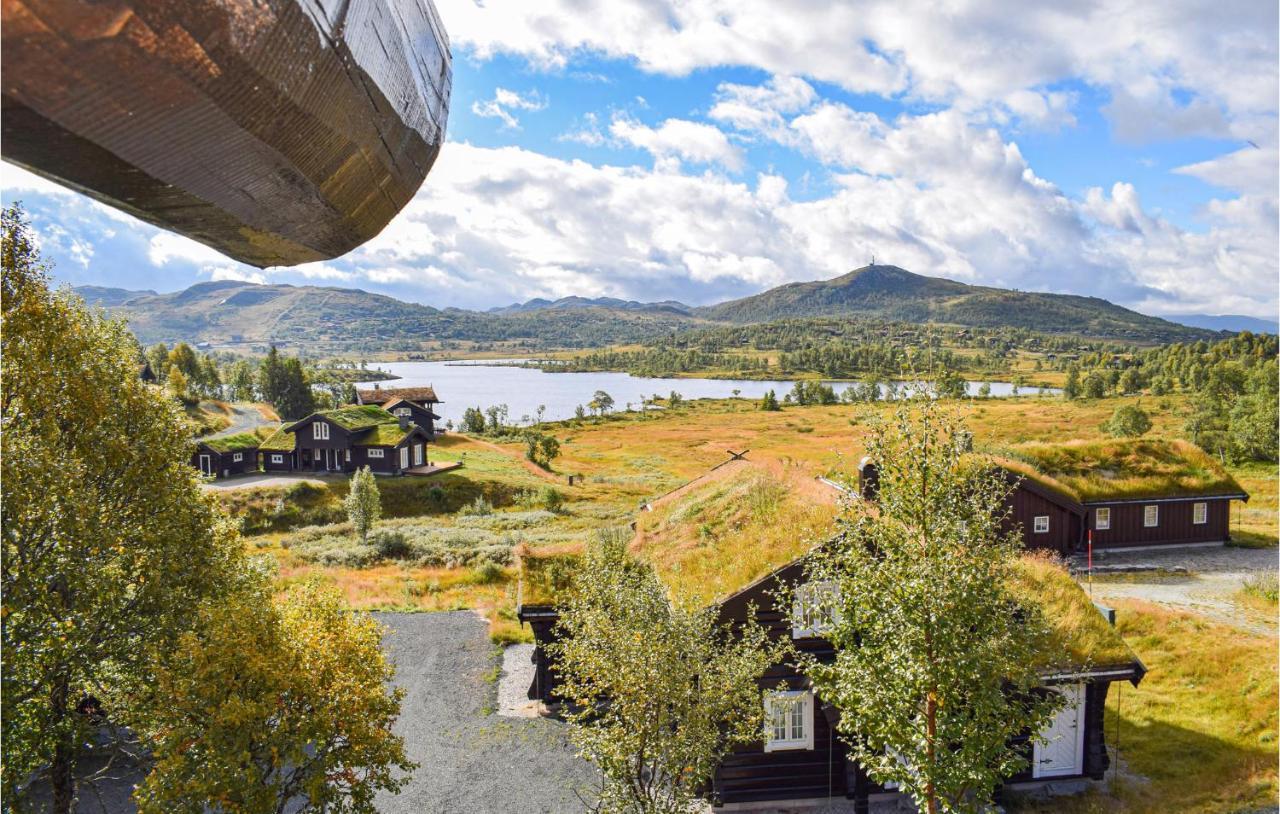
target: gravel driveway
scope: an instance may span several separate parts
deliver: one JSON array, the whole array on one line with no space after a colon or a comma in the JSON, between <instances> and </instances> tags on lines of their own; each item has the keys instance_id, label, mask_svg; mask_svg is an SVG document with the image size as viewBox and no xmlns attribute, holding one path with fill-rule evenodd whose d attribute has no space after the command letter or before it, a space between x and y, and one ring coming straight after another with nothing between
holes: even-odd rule
<instances>
[{"instance_id":1,"label":"gravel driveway","mask_svg":"<svg viewBox=\"0 0 1280 814\"><path fill-rule=\"evenodd\" d=\"M405 739L409 757L420 764L410 783L397 795L379 795L378 809L386 814L500 814L584 811L575 790L587 797L595 782L592 768L574 755L563 724L543 718L520 719L496 715L497 702L496 668L500 655L487 638L487 624L472 611L446 613L375 614L390 629L385 644L398 669L395 684L406 691L396 729Z\"/></svg>"},{"instance_id":2,"label":"gravel driveway","mask_svg":"<svg viewBox=\"0 0 1280 814\"><path fill-rule=\"evenodd\" d=\"M1279 562L1277 548L1255 549L1228 547L1211 547L1123 553L1112 551L1100 558L1095 552L1095 564L1102 567L1113 566L1148 567L1152 570L1114 576L1096 574L1092 588L1094 599L1104 602L1119 598L1143 599L1177 609L1194 612L1253 633L1276 635L1277 628L1275 614L1248 607L1239 601L1239 594L1246 576L1263 571L1276 571ZM1087 586L1085 574L1077 571L1076 578ZM1171 573L1176 568L1187 573Z\"/></svg>"}]
</instances>

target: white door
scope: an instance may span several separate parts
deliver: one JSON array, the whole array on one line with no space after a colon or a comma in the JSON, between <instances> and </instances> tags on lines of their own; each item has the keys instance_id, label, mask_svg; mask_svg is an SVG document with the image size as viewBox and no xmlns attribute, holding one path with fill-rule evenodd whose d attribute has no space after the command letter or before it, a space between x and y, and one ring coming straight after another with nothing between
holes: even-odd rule
<instances>
[{"instance_id":1,"label":"white door","mask_svg":"<svg viewBox=\"0 0 1280 814\"><path fill-rule=\"evenodd\" d=\"M204 475L209 476L214 475L214 469L212 463L211 456L207 454L201 454L199 457L200 470Z\"/></svg>"},{"instance_id":2,"label":"white door","mask_svg":"<svg viewBox=\"0 0 1280 814\"><path fill-rule=\"evenodd\" d=\"M1047 729L1035 743L1033 751L1033 777L1042 778L1076 775L1081 774L1083 769L1084 717L1085 694L1083 684L1055 688L1067 699L1065 705L1057 714Z\"/></svg>"},{"instance_id":3,"label":"white door","mask_svg":"<svg viewBox=\"0 0 1280 814\"><path fill-rule=\"evenodd\" d=\"M403 447L399 449L400 464L400 468L405 469L409 468L409 447Z\"/></svg>"},{"instance_id":4,"label":"white door","mask_svg":"<svg viewBox=\"0 0 1280 814\"><path fill-rule=\"evenodd\" d=\"M423 464L423 451L424 445L420 443L413 445L413 451L414 465L419 466Z\"/></svg>"}]
</instances>

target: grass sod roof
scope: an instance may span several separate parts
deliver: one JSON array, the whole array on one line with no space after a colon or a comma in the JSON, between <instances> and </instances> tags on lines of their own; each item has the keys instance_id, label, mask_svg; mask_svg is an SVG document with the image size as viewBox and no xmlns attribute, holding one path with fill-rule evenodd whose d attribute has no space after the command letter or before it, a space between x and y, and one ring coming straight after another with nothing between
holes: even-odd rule
<instances>
[{"instance_id":1,"label":"grass sod roof","mask_svg":"<svg viewBox=\"0 0 1280 814\"><path fill-rule=\"evenodd\" d=\"M259 444L260 451L273 452L293 452L296 448L297 438L296 434L281 426Z\"/></svg>"},{"instance_id":2,"label":"grass sod roof","mask_svg":"<svg viewBox=\"0 0 1280 814\"><path fill-rule=\"evenodd\" d=\"M340 408L318 412L313 415L328 420L349 431L356 431L370 428L380 424L397 422L396 417L376 405L349 405ZM291 426L297 427L297 423Z\"/></svg>"},{"instance_id":3,"label":"grass sod roof","mask_svg":"<svg viewBox=\"0 0 1280 814\"><path fill-rule=\"evenodd\" d=\"M375 425L367 432L360 436L353 442L353 446L366 447L382 446L393 447L399 444L414 430L414 426L402 429L397 421L392 421Z\"/></svg>"},{"instance_id":4,"label":"grass sod roof","mask_svg":"<svg viewBox=\"0 0 1280 814\"><path fill-rule=\"evenodd\" d=\"M432 402L439 403L433 387L425 386L421 387L384 388L368 389L362 388L358 390L358 395L363 404L385 404L389 402L403 399L421 404Z\"/></svg>"},{"instance_id":5,"label":"grass sod roof","mask_svg":"<svg viewBox=\"0 0 1280 814\"><path fill-rule=\"evenodd\" d=\"M1150 439L1119 439L1099 441L1075 441L1057 444L1023 444L1001 450L991 456L996 462L1052 491L1058 492L1079 503L1148 498L1206 496L1240 494L1245 491L1222 466L1200 448L1186 441Z\"/></svg>"},{"instance_id":6,"label":"grass sod roof","mask_svg":"<svg viewBox=\"0 0 1280 814\"><path fill-rule=\"evenodd\" d=\"M233 435L214 438L199 439L198 443L218 453L226 453L257 448L261 441L254 433L239 433Z\"/></svg>"}]
</instances>

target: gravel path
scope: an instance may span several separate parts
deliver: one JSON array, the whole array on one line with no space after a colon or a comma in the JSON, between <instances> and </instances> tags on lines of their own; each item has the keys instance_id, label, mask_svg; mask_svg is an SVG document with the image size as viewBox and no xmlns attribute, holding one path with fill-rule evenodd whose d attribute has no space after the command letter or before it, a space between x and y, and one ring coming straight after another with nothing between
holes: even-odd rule
<instances>
[{"instance_id":1,"label":"gravel path","mask_svg":"<svg viewBox=\"0 0 1280 814\"><path fill-rule=\"evenodd\" d=\"M258 426L278 423L268 419L257 404L228 404L230 425L225 429L206 437L215 438L253 431Z\"/></svg>"},{"instance_id":2,"label":"gravel path","mask_svg":"<svg viewBox=\"0 0 1280 814\"><path fill-rule=\"evenodd\" d=\"M1277 616L1239 603L1238 596L1246 576L1263 571L1277 571L1278 549L1252 549L1228 547L1121 553L1109 552L1103 557L1095 556L1095 564L1101 566L1149 566L1153 570L1126 574L1121 577L1097 576L1092 583L1093 597L1101 602L1122 598L1146 600L1177 609L1190 611L1253 633L1271 635L1277 634ZM1076 573L1082 585L1088 585L1085 574ZM1186 570L1186 574L1169 574L1172 569Z\"/></svg>"},{"instance_id":3,"label":"gravel path","mask_svg":"<svg viewBox=\"0 0 1280 814\"><path fill-rule=\"evenodd\" d=\"M590 766L574 756L563 724L542 718L517 719L491 714L497 705L497 685L492 678L499 659L494 646L488 640L486 623L472 612L377 615L390 629L385 643L398 668L395 683L406 691L397 730L405 739L409 757L421 765L400 795L379 795L378 809L386 814L497 814L584 811L573 790L587 794L595 782Z\"/></svg>"}]
</instances>

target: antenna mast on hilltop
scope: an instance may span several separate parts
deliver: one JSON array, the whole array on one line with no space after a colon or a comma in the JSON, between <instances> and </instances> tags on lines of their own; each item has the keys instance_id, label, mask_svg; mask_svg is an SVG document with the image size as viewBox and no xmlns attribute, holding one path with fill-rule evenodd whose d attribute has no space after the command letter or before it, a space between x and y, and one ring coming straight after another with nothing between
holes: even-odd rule
<instances>
[{"instance_id":1,"label":"antenna mast on hilltop","mask_svg":"<svg viewBox=\"0 0 1280 814\"><path fill-rule=\"evenodd\" d=\"M869 263L869 266L873 267L875 264L875 256L873 252Z\"/></svg>"}]
</instances>

